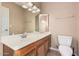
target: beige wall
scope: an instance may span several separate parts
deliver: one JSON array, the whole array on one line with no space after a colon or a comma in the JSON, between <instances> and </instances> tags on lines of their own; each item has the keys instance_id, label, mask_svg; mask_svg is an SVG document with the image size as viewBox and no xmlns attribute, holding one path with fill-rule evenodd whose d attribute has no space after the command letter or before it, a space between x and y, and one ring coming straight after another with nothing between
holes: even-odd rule
<instances>
[{"instance_id":1,"label":"beige wall","mask_svg":"<svg viewBox=\"0 0 79 59\"><path fill-rule=\"evenodd\" d=\"M10 32L14 32L16 34L25 32L24 31L24 21L23 20L25 19L24 14L24 9L17 5L13 3L9 3L5 2L7 3L2 3L2 6L9 8L9 13L10 15L9 18L10 16L9 21L10 26L9 24Z\"/></svg>"},{"instance_id":2,"label":"beige wall","mask_svg":"<svg viewBox=\"0 0 79 59\"><path fill-rule=\"evenodd\" d=\"M60 35L69 35L73 37L73 42L72 46L76 47L75 48L75 52L77 53L78 52L77 49L78 45L77 47L77 33L76 35L77 31L76 29L77 27L75 13L75 4L73 3L41 3L41 10L42 12L40 13L45 13L49 14L49 27L50 31L52 34L52 41L51 39L52 43L51 44L53 48L56 48L57 44L58 46L57 36Z\"/></svg>"},{"instance_id":3,"label":"beige wall","mask_svg":"<svg viewBox=\"0 0 79 59\"><path fill-rule=\"evenodd\" d=\"M79 3L75 3L77 4L75 5L77 9L76 11L76 15L77 23L77 33L78 45L78 56L79 54Z\"/></svg>"},{"instance_id":4,"label":"beige wall","mask_svg":"<svg viewBox=\"0 0 79 59\"><path fill-rule=\"evenodd\" d=\"M1 3L0 1L0 5L1 7Z\"/></svg>"}]
</instances>

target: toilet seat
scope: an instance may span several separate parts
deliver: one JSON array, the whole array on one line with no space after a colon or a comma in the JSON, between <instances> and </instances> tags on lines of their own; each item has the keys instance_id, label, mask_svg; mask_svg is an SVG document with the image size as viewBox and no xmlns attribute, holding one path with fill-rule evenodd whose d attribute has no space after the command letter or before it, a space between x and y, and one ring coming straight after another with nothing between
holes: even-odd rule
<instances>
[{"instance_id":1,"label":"toilet seat","mask_svg":"<svg viewBox=\"0 0 79 59\"><path fill-rule=\"evenodd\" d=\"M59 52L60 52L62 56L72 56L72 52L73 53L71 48L67 46L60 45L59 48Z\"/></svg>"}]
</instances>

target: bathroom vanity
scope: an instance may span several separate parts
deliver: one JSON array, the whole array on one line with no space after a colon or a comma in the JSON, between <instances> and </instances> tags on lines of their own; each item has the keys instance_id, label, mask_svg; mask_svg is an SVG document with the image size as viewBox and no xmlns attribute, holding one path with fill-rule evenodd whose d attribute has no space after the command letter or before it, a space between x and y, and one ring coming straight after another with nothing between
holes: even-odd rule
<instances>
[{"instance_id":1,"label":"bathroom vanity","mask_svg":"<svg viewBox=\"0 0 79 59\"><path fill-rule=\"evenodd\" d=\"M16 40L16 42L13 41L11 39L8 41L9 40L4 38L5 40L2 40L2 42L5 45L3 46L3 54L4 56L44 56L47 55L48 51L51 44L51 34L50 33L40 33L40 34L36 34L36 35L33 34L29 36L29 34L26 39L26 42L25 39L22 39L21 41L17 41L17 39L13 39ZM23 42L22 40L24 40ZM20 40L20 39L19 40ZM11 41L10 40L11 40ZM12 41L12 42L11 41Z\"/></svg>"}]
</instances>

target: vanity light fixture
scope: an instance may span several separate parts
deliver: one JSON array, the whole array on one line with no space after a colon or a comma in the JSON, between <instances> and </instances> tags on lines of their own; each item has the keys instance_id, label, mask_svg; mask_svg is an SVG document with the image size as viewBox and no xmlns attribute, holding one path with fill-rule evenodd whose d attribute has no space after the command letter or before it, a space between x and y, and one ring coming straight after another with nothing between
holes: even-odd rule
<instances>
[{"instance_id":1,"label":"vanity light fixture","mask_svg":"<svg viewBox=\"0 0 79 59\"><path fill-rule=\"evenodd\" d=\"M29 10L27 11L32 11L32 13L36 13L40 12L40 9L37 7L35 7L37 6L32 4L34 3L28 2L26 3L25 3L21 6L24 8Z\"/></svg>"}]
</instances>

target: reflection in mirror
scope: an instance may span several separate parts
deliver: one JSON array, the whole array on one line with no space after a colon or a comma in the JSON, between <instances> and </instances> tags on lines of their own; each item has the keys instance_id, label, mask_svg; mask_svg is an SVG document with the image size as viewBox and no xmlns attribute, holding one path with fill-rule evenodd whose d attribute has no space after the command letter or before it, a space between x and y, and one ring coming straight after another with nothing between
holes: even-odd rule
<instances>
[{"instance_id":1,"label":"reflection in mirror","mask_svg":"<svg viewBox=\"0 0 79 59\"><path fill-rule=\"evenodd\" d=\"M4 7L10 10L9 11L8 14L9 12L9 20L8 18L9 22L8 24L9 24L8 28L9 26L9 34L21 34L25 32L34 32L35 30L35 17L38 13L39 14L39 12L37 13L33 13L30 11L27 10L29 9L25 9L20 5L23 3L19 2L17 3L7 2L3 2L2 5L2 7ZM33 3L36 7L40 8L39 5L40 7L40 3ZM6 17L4 16L3 16L4 18Z\"/></svg>"},{"instance_id":2,"label":"reflection in mirror","mask_svg":"<svg viewBox=\"0 0 79 59\"><path fill-rule=\"evenodd\" d=\"M36 31L43 32L48 32L49 30L49 26L48 23L49 25L48 21L49 23L48 18L48 14L38 14L36 17Z\"/></svg>"},{"instance_id":3,"label":"reflection in mirror","mask_svg":"<svg viewBox=\"0 0 79 59\"><path fill-rule=\"evenodd\" d=\"M0 14L1 26L0 25L1 29L1 35L4 36L9 35L9 9L8 8L0 7Z\"/></svg>"},{"instance_id":4,"label":"reflection in mirror","mask_svg":"<svg viewBox=\"0 0 79 59\"><path fill-rule=\"evenodd\" d=\"M21 34L27 32L31 32L40 31L40 32L44 31L44 32L48 31L48 20L46 20L44 21L43 19L47 19L49 18L45 18L48 16L43 17L45 16L41 17L42 14L40 14L40 10L41 12L40 7L40 3L36 2L31 3L25 2L19 2L15 3L11 2L2 2L2 6L9 9L8 12L9 10L8 14L9 14L8 18L9 17L8 19L9 23L8 21L9 26L8 27L9 33L10 35L15 34ZM29 11L28 10L29 8L33 9ZM4 17L5 19L5 16ZM41 20L42 19L42 22Z\"/></svg>"}]
</instances>

